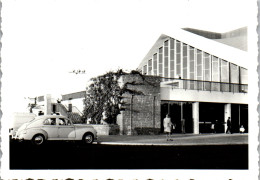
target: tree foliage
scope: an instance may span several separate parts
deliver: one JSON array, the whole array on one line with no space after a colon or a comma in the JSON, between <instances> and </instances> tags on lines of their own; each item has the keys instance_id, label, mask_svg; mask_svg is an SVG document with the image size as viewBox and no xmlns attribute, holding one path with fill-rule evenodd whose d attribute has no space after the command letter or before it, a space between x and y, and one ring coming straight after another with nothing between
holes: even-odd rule
<instances>
[{"instance_id":1,"label":"tree foliage","mask_svg":"<svg viewBox=\"0 0 260 180\"><path fill-rule=\"evenodd\" d=\"M120 111L119 105L121 104L122 95L127 92L130 94L142 94L142 92L138 92L127 88L127 85L130 84L134 85L136 82L131 82L125 83L121 88L118 83L118 79L123 75L128 74L121 69L113 73L112 71L105 74L91 79L92 83L87 87L86 92L86 97L84 101L85 106L83 112L82 119L85 123L88 118L91 118L92 123L99 124L102 118L102 113L105 112L106 119L104 120L109 124L116 124L116 118ZM129 74L138 74L142 76L140 72L136 71L133 71Z\"/></svg>"}]
</instances>

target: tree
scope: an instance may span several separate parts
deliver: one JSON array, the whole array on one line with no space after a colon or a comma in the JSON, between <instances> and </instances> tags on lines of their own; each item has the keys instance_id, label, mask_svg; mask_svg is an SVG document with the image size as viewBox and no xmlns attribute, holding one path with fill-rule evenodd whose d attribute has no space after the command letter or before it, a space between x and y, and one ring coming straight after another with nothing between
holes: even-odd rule
<instances>
[{"instance_id":1,"label":"tree","mask_svg":"<svg viewBox=\"0 0 260 180\"><path fill-rule=\"evenodd\" d=\"M122 104L121 100L123 94L127 92L131 94L142 94L142 92L134 91L126 88L128 84L135 84L135 82L131 82L127 83L120 87L118 83L118 79L123 75L128 74L121 69L113 73L112 71L105 74L91 79L92 83L90 85L86 90L86 97L84 100L84 105L85 105L82 118L83 122L86 122L87 118L91 118L93 123L99 124L102 117L102 113L105 112L106 119L104 120L109 124L116 124L116 118L120 111L119 105ZM136 71L131 71L130 75L131 74L138 74L142 76L140 72Z\"/></svg>"}]
</instances>

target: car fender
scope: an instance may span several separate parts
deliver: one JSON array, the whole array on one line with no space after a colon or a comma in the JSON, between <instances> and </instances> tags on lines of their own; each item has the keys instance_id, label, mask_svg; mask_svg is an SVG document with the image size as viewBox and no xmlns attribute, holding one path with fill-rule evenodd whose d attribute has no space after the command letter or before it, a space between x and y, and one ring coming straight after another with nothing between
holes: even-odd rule
<instances>
[{"instance_id":1,"label":"car fender","mask_svg":"<svg viewBox=\"0 0 260 180\"><path fill-rule=\"evenodd\" d=\"M34 135L39 134L43 134L45 138L46 141L48 139L48 135L46 131L42 129L40 129L36 128L38 129L34 128L32 129L27 129L27 133L24 135L24 139L27 140L31 140L32 139Z\"/></svg>"},{"instance_id":2,"label":"car fender","mask_svg":"<svg viewBox=\"0 0 260 180\"><path fill-rule=\"evenodd\" d=\"M87 128L82 128L78 129L75 129L76 135L76 140L82 140L82 139L84 135L84 134L88 133L88 132L93 134L95 137L95 133L91 130L93 129Z\"/></svg>"}]
</instances>

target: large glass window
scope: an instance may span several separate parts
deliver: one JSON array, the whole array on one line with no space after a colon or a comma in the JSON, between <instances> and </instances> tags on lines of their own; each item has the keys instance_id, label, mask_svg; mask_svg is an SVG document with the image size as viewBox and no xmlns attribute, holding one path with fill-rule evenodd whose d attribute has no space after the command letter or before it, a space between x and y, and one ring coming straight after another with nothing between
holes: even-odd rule
<instances>
[{"instance_id":1,"label":"large glass window","mask_svg":"<svg viewBox=\"0 0 260 180\"><path fill-rule=\"evenodd\" d=\"M226 61L225 60L221 60L221 82L225 82L228 83L229 81L229 63Z\"/></svg>"},{"instance_id":2,"label":"large glass window","mask_svg":"<svg viewBox=\"0 0 260 180\"><path fill-rule=\"evenodd\" d=\"M210 56L209 54L204 52L203 54L204 56L204 80L207 81L211 81L211 72L210 74L211 70L211 61ZM210 84L209 82L205 82L204 85L205 90L210 90L211 86L210 88Z\"/></svg>"},{"instance_id":3,"label":"large glass window","mask_svg":"<svg viewBox=\"0 0 260 180\"><path fill-rule=\"evenodd\" d=\"M148 62L148 75L151 75L152 73L152 62L151 58Z\"/></svg>"},{"instance_id":4,"label":"large glass window","mask_svg":"<svg viewBox=\"0 0 260 180\"><path fill-rule=\"evenodd\" d=\"M162 65L163 61L162 50L163 52L162 48L163 47L159 48L159 76L163 77L161 76L163 76L162 71L162 67L163 69Z\"/></svg>"},{"instance_id":5,"label":"large glass window","mask_svg":"<svg viewBox=\"0 0 260 180\"><path fill-rule=\"evenodd\" d=\"M229 83L228 85L229 81L229 63L227 61L223 60L221 60L221 69L220 67L221 73L221 82L224 82L221 85L221 90L224 91L229 92Z\"/></svg>"},{"instance_id":6,"label":"large glass window","mask_svg":"<svg viewBox=\"0 0 260 180\"><path fill-rule=\"evenodd\" d=\"M239 92L239 84L238 86L239 80L239 67L237 65L230 63L230 75L231 73L230 78L230 82L232 83L231 86L231 91L234 92Z\"/></svg>"},{"instance_id":7,"label":"large glass window","mask_svg":"<svg viewBox=\"0 0 260 180\"><path fill-rule=\"evenodd\" d=\"M196 62L197 68L197 80L203 80L202 67L202 51L197 49L196 51L197 63ZM197 84L197 88L200 90L204 89L203 88L203 82L198 81Z\"/></svg>"},{"instance_id":8,"label":"large glass window","mask_svg":"<svg viewBox=\"0 0 260 180\"><path fill-rule=\"evenodd\" d=\"M190 89L194 89L195 87L195 81L191 81L194 80L195 80L195 62L194 51L194 47L189 47L189 58L190 58L189 62L189 66L190 80L191 78L190 85Z\"/></svg>"},{"instance_id":9,"label":"large glass window","mask_svg":"<svg viewBox=\"0 0 260 180\"><path fill-rule=\"evenodd\" d=\"M230 71L231 76L230 77L231 83L239 83L239 67L237 65L230 63L230 67L231 73Z\"/></svg>"},{"instance_id":10,"label":"large glass window","mask_svg":"<svg viewBox=\"0 0 260 180\"><path fill-rule=\"evenodd\" d=\"M183 56L183 78L186 79L188 78L188 68L187 55L187 51L188 47L187 49L187 44L183 44L183 50L182 48Z\"/></svg>"},{"instance_id":11,"label":"large glass window","mask_svg":"<svg viewBox=\"0 0 260 180\"><path fill-rule=\"evenodd\" d=\"M240 67L241 80L241 84L248 84L248 73L247 69Z\"/></svg>"},{"instance_id":12,"label":"large glass window","mask_svg":"<svg viewBox=\"0 0 260 180\"><path fill-rule=\"evenodd\" d=\"M174 78L174 62L175 64L174 59L174 54L175 48L174 39L170 39L170 77L173 78Z\"/></svg>"},{"instance_id":13,"label":"large glass window","mask_svg":"<svg viewBox=\"0 0 260 180\"><path fill-rule=\"evenodd\" d=\"M153 55L153 71L154 75L157 75L157 53Z\"/></svg>"},{"instance_id":14,"label":"large glass window","mask_svg":"<svg viewBox=\"0 0 260 180\"><path fill-rule=\"evenodd\" d=\"M169 51L168 48L169 48L168 44L168 40L164 42L164 77L166 77L167 79L168 75L168 62L169 54L168 56Z\"/></svg>"},{"instance_id":15,"label":"large glass window","mask_svg":"<svg viewBox=\"0 0 260 180\"><path fill-rule=\"evenodd\" d=\"M219 64L219 59L217 57L213 56L212 57L212 81L215 81L212 83L212 87L211 87L213 91L220 91L220 83L213 83L216 82L220 82L220 76L219 69L220 71Z\"/></svg>"},{"instance_id":16,"label":"large glass window","mask_svg":"<svg viewBox=\"0 0 260 180\"><path fill-rule=\"evenodd\" d=\"M202 71L202 51L200 50L195 51L198 53L196 53L197 59L197 80L203 80Z\"/></svg>"},{"instance_id":17,"label":"large glass window","mask_svg":"<svg viewBox=\"0 0 260 180\"><path fill-rule=\"evenodd\" d=\"M176 41L176 72L179 77L181 77L181 42L180 41Z\"/></svg>"},{"instance_id":18,"label":"large glass window","mask_svg":"<svg viewBox=\"0 0 260 180\"><path fill-rule=\"evenodd\" d=\"M143 74L146 75L147 73L147 65L143 66Z\"/></svg>"},{"instance_id":19,"label":"large glass window","mask_svg":"<svg viewBox=\"0 0 260 180\"><path fill-rule=\"evenodd\" d=\"M188 48L187 44L183 44L183 47L182 52L183 56L182 61L183 59L182 64L182 71L183 71L182 73L183 79L188 79L188 61L187 63L188 59L187 57L188 51L187 53ZM185 89L188 88L188 83L189 85L188 81L183 81L183 85Z\"/></svg>"}]
</instances>

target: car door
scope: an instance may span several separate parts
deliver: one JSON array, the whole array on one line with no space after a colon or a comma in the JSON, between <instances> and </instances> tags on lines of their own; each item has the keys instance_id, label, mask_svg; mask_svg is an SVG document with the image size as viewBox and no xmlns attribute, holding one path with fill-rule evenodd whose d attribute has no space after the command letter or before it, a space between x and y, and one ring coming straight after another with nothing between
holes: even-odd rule
<instances>
[{"instance_id":1,"label":"car door","mask_svg":"<svg viewBox=\"0 0 260 180\"><path fill-rule=\"evenodd\" d=\"M42 129L47 132L48 136L48 139L52 140L53 139L57 139L58 137L58 126L56 124L56 118L48 118L44 120L43 123Z\"/></svg>"},{"instance_id":2,"label":"car door","mask_svg":"<svg viewBox=\"0 0 260 180\"><path fill-rule=\"evenodd\" d=\"M74 126L69 119L65 118L57 118L58 126L58 135L59 139L64 140L71 140L75 139L76 135L75 132L75 128Z\"/></svg>"}]
</instances>

